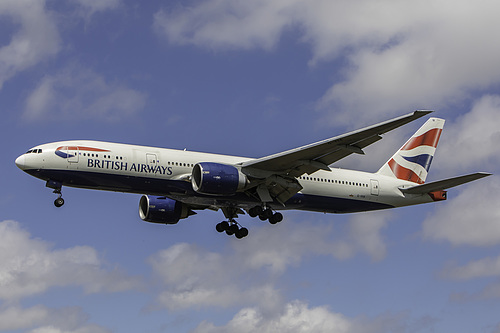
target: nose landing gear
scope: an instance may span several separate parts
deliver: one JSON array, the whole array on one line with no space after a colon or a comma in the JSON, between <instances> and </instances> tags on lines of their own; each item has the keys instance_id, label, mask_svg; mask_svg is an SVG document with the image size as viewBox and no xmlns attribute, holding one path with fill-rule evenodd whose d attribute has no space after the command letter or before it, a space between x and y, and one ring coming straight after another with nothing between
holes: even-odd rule
<instances>
[{"instance_id":1,"label":"nose landing gear","mask_svg":"<svg viewBox=\"0 0 500 333\"><path fill-rule=\"evenodd\" d=\"M59 190L55 190L52 192L58 194L58 198L54 200L54 205L59 208L60 207L64 205L64 199L62 198L62 194L60 188Z\"/></svg>"},{"instance_id":2,"label":"nose landing gear","mask_svg":"<svg viewBox=\"0 0 500 333\"><path fill-rule=\"evenodd\" d=\"M53 193L57 194L59 198L55 199L54 204L56 207L60 207L64 205L64 200L62 197L61 188L62 190L62 183L57 181L49 180L48 180L46 184L46 188L47 187L54 189Z\"/></svg>"}]
</instances>

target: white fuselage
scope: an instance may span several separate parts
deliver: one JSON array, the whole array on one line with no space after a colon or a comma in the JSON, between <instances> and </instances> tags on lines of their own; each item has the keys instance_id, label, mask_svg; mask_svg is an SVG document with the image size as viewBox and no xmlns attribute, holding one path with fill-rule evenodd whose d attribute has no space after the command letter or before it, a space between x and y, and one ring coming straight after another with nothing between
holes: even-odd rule
<instances>
[{"instance_id":1,"label":"white fuselage","mask_svg":"<svg viewBox=\"0 0 500 333\"><path fill-rule=\"evenodd\" d=\"M242 192L232 196L214 196L201 194L194 191L191 182L192 169L196 163L207 162L235 165L252 160L251 158L150 147L95 141L76 140L51 143L35 147L17 159L16 164L27 173L44 180L59 183L64 186L164 196L194 205L217 206L224 202L238 201L238 207L251 208L258 203L257 198L250 197ZM401 192L398 188L414 186L414 183L375 173L338 169L331 169L331 171L318 171L310 175L302 175L298 180L303 189L286 202L285 205L275 202L271 204L274 209L298 209L334 213L345 213L390 208L432 202L432 198L426 194L412 195Z\"/></svg>"}]
</instances>

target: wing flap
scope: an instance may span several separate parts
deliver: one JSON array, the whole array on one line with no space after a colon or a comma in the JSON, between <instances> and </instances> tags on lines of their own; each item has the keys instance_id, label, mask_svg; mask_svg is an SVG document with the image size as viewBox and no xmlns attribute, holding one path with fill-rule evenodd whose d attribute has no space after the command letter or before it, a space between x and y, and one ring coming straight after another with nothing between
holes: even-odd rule
<instances>
[{"instance_id":1,"label":"wing flap","mask_svg":"<svg viewBox=\"0 0 500 333\"><path fill-rule=\"evenodd\" d=\"M447 179L428 183L407 188L399 188L403 193L412 194L424 194L432 192L444 190L450 188L470 182L479 179L492 175L489 173L480 172L457 177Z\"/></svg>"}]
</instances>

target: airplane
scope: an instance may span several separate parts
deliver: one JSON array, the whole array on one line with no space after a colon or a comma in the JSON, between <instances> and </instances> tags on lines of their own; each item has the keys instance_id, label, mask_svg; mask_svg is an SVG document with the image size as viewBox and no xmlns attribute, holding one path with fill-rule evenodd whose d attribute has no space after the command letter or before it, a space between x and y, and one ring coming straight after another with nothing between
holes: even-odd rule
<instances>
[{"instance_id":1,"label":"airplane","mask_svg":"<svg viewBox=\"0 0 500 333\"><path fill-rule=\"evenodd\" d=\"M142 194L139 203L139 215L142 220L154 223L175 224L203 209L222 210L226 220L216 224L216 230L240 238L248 236L248 230L237 222L238 215L246 214L274 224L283 220L282 210L299 210L329 213L350 213L386 209L439 201L447 200L447 189L491 175L483 171L438 181L425 183L444 125L444 119L430 117L416 132L377 172L373 173L329 167L334 163L352 154L364 154L364 148L382 139L382 135L396 128L427 115L434 111L418 110L411 113L341 135L290 150L259 158L252 158L96 141L82 140L65 141L43 144L30 149L15 160L15 164L26 173L43 180L58 196L54 203L57 208L64 204L61 190L63 186L110 191Z\"/></svg>"}]
</instances>

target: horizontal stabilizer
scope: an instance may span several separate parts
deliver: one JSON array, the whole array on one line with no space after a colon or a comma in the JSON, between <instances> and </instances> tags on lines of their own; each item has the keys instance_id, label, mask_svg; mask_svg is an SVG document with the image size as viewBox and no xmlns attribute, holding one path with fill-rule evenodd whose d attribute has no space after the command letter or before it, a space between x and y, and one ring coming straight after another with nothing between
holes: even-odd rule
<instances>
[{"instance_id":1,"label":"horizontal stabilizer","mask_svg":"<svg viewBox=\"0 0 500 333\"><path fill-rule=\"evenodd\" d=\"M410 194L424 194L436 191L440 191L473 181L485 177L492 175L489 173L480 172L471 174L438 181L428 183L407 188L399 188L402 192Z\"/></svg>"}]
</instances>

